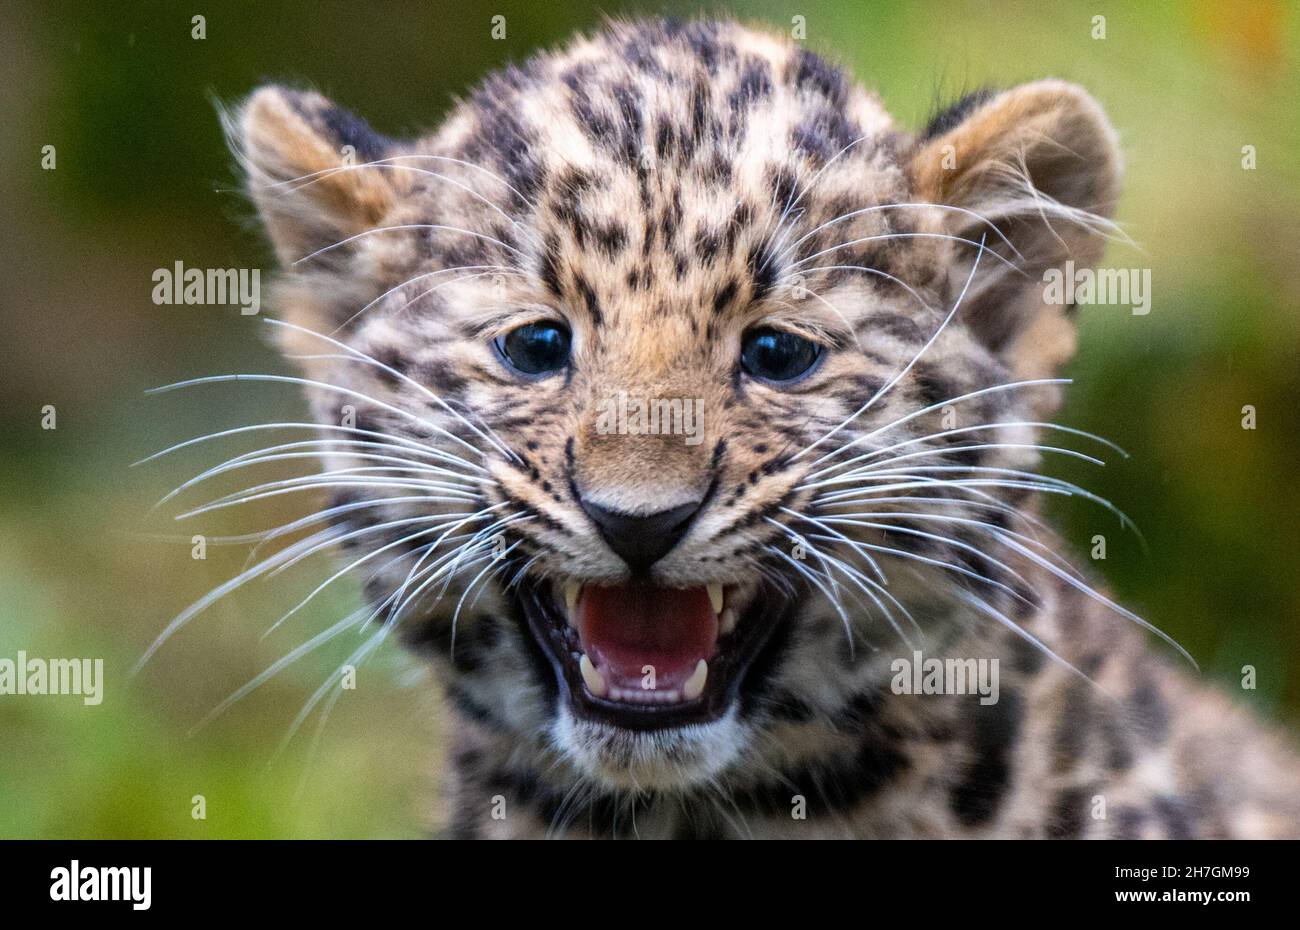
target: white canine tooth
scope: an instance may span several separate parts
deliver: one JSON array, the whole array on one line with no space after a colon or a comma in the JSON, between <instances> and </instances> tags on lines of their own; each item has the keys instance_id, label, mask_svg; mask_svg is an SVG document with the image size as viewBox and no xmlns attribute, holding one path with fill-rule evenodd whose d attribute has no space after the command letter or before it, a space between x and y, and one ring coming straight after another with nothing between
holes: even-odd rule
<instances>
[{"instance_id":1,"label":"white canine tooth","mask_svg":"<svg viewBox=\"0 0 1300 930\"><path fill-rule=\"evenodd\" d=\"M583 653L580 660L580 670L587 689L596 697L604 697L608 691L607 683L586 654Z\"/></svg>"},{"instance_id":2,"label":"white canine tooth","mask_svg":"<svg viewBox=\"0 0 1300 930\"><path fill-rule=\"evenodd\" d=\"M700 659L694 671L684 684L682 690L684 700L690 701L698 698L704 689L707 678L708 670L707 660Z\"/></svg>"},{"instance_id":3,"label":"white canine tooth","mask_svg":"<svg viewBox=\"0 0 1300 930\"><path fill-rule=\"evenodd\" d=\"M723 593L723 587L719 584L708 584L707 589L708 593L714 613L719 614L723 609L724 600Z\"/></svg>"},{"instance_id":4,"label":"white canine tooth","mask_svg":"<svg viewBox=\"0 0 1300 930\"><path fill-rule=\"evenodd\" d=\"M734 631L737 625L737 618L735 609L730 606L723 610L719 616L719 635L726 635Z\"/></svg>"},{"instance_id":5,"label":"white canine tooth","mask_svg":"<svg viewBox=\"0 0 1300 930\"><path fill-rule=\"evenodd\" d=\"M574 615L577 601L581 591L581 583L574 581L570 581L565 584L564 595L566 607L570 622L576 624L576 619Z\"/></svg>"}]
</instances>

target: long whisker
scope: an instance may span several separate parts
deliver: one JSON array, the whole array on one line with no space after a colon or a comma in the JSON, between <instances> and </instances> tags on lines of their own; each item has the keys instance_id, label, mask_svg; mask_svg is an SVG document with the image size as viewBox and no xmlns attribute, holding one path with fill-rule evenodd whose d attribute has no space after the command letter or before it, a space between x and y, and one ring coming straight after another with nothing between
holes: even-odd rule
<instances>
[{"instance_id":1,"label":"long whisker","mask_svg":"<svg viewBox=\"0 0 1300 930\"><path fill-rule=\"evenodd\" d=\"M448 438L480 456L486 455L483 451L460 437L410 412L378 400L355 390L315 380L284 375L254 374L229 374L199 377L146 390L147 394L158 394L196 385L231 382L254 382L283 383L315 388L359 399L407 419ZM481 466L466 460L460 460L464 466L485 472Z\"/></svg>"},{"instance_id":2,"label":"long whisker","mask_svg":"<svg viewBox=\"0 0 1300 930\"><path fill-rule=\"evenodd\" d=\"M782 257L793 253L798 246L819 232L831 226L858 216L892 209L917 208L954 212L968 216L985 224L1008 246L1018 259L1025 260L1023 256L1012 242L998 226L985 216L972 210L956 206L936 203L914 202L910 203L893 203L876 205L848 212L824 222L805 234L784 250Z\"/></svg>"},{"instance_id":3,"label":"long whisker","mask_svg":"<svg viewBox=\"0 0 1300 930\"><path fill-rule=\"evenodd\" d=\"M286 494L317 489L375 488L440 491L441 495L427 495L424 500L431 503L451 503L478 500L480 495L459 488L444 486L438 482L418 479L378 480L365 477L354 477L337 480L338 476L355 475L360 472L376 470L370 468L342 469L273 482L246 489L189 510L174 517L176 521L186 520L202 514ZM399 470L384 465L377 470L386 473Z\"/></svg>"},{"instance_id":4,"label":"long whisker","mask_svg":"<svg viewBox=\"0 0 1300 930\"><path fill-rule=\"evenodd\" d=\"M1076 450L1035 443L976 443L946 446L893 456L876 463L858 468L840 475L800 486L805 489L813 489L827 485L849 483L869 474L889 473L889 469L899 463L917 459L975 451L996 450L1031 450L1037 452L1059 454L1099 466L1104 466L1104 461ZM951 466L955 468L972 468L976 466Z\"/></svg>"},{"instance_id":5,"label":"long whisker","mask_svg":"<svg viewBox=\"0 0 1300 930\"><path fill-rule=\"evenodd\" d=\"M817 576L817 573L812 571L798 561L790 557L777 546L767 545L765 550L776 555L793 567L795 571L804 577L824 594L839 616L852 652L856 647L852 633L852 625L839 599L835 597L831 593Z\"/></svg>"},{"instance_id":6,"label":"long whisker","mask_svg":"<svg viewBox=\"0 0 1300 930\"><path fill-rule=\"evenodd\" d=\"M341 528L329 527L274 554L256 565L246 569L231 579L206 594L175 617L154 640L131 669L130 675L135 676L167 639L196 615L227 594L237 589L249 580L263 574L274 566L321 542L331 543L344 532Z\"/></svg>"},{"instance_id":7,"label":"long whisker","mask_svg":"<svg viewBox=\"0 0 1300 930\"><path fill-rule=\"evenodd\" d=\"M805 257L787 266L786 274L800 270L803 265L824 255L846 248L875 241L917 238L932 238L949 240L958 242L981 249L981 253L986 252L1018 274L1025 275L1015 264L998 253L983 247L983 236L979 242L964 237L941 233L919 232L899 232L863 237L838 244Z\"/></svg>"},{"instance_id":8,"label":"long whisker","mask_svg":"<svg viewBox=\"0 0 1300 930\"><path fill-rule=\"evenodd\" d=\"M1030 379L991 386L946 399L913 411L856 438L823 455L812 463L813 467L885 432L942 407L993 393L1030 387L1056 384L1061 385L1072 383L1071 379L1059 378L1047 378L1043 379ZM797 459L814 446L809 446L792 458ZM842 424L837 430L857 416L856 413ZM812 445L818 444L828 437L824 437Z\"/></svg>"},{"instance_id":9,"label":"long whisker","mask_svg":"<svg viewBox=\"0 0 1300 930\"><path fill-rule=\"evenodd\" d=\"M268 630L267 636L318 595L321 591L360 565L395 547L402 546L422 537L440 531L447 515L439 515L417 517L383 523L367 527L340 538L339 542L365 534L394 528L404 525L435 524L400 538L370 551L334 573L321 583L296 605L274 622ZM287 564L279 568L277 572L288 568Z\"/></svg>"},{"instance_id":10,"label":"long whisker","mask_svg":"<svg viewBox=\"0 0 1300 930\"><path fill-rule=\"evenodd\" d=\"M845 563L826 554L819 554L819 558L831 559L855 584L868 586L864 591L876 604L900 638L910 646L911 642L897 625L890 610L879 601L876 592L885 597L901 610L919 634L924 635L912 614L882 585L868 578ZM823 526L833 537L846 544L865 557L879 574L874 558L858 546L857 542L829 527ZM769 517L767 522L785 531L790 531L785 525ZM803 520L803 516L793 511L783 508L787 512ZM814 518L808 518L810 522L823 525ZM817 548L809 546L815 553ZM881 573L882 583L884 578Z\"/></svg>"},{"instance_id":11,"label":"long whisker","mask_svg":"<svg viewBox=\"0 0 1300 930\"><path fill-rule=\"evenodd\" d=\"M1187 650L1168 634L1144 619L1106 597L1085 583L1065 572L1041 556L1017 542L1004 536L1002 541L1008 546L1045 569L1077 590L1157 636L1180 653L1199 672L1199 666Z\"/></svg>"},{"instance_id":12,"label":"long whisker","mask_svg":"<svg viewBox=\"0 0 1300 930\"><path fill-rule=\"evenodd\" d=\"M1004 533L1038 549L1056 559L1065 569L1078 574L1064 559L1039 540L988 522L944 514L931 514L911 512L888 512L865 511L860 513L834 514L835 519L854 520L866 519L879 520L900 519L952 523L961 526L968 526L987 533ZM838 520L825 517L828 522L838 522Z\"/></svg>"},{"instance_id":13,"label":"long whisker","mask_svg":"<svg viewBox=\"0 0 1300 930\"><path fill-rule=\"evenodd\" d=\"M497 264L483 264L481 265L463 265L421 273L405 280L377 296L333 330L330 335L336 335L373 307L392 295L421 280L459 271L472 271L489 270L508 275L523 277L521 273L509 266Z\"/></svg>"},{"instance_id":14,"label":"long whisker","mask_svg":"<svg viewBox=\"0 0 1300 930\"><path fill-rule=\"evenodd\" d=\"M427 569L421 570L419 562L414 566L403 583L385 621L388 625L394 624L408 605L435 581L441 576L435 573L430 577L426 577L450 557L454 556L455 561L451 567L453 571L465 554L471 551L484 540L488 540L505 527L517 521L523 516L523 512L512 512L501 517L472 535L469 542L465 543L454 552L430 565ZM405 593L412 583L421 582L409 595ZM505 506L504 502L497 505L493 509ZM454 575L447 575L448 584Z\"/></svg>"},{"instance_id":15,"label":"long whisker","mask_svg":"<svg viewBox=\"0 0 1300 930\"><path fill-rule=\"evenodd\" d=\"M949 436L985 430L1015 428L1046 429L1084 437L1106 446L1125 458L1129 457L1128 453L1120 446L1100 436L1086 431L1049 422L1029 421L1001 421L948 429L905 440L864 453L851 459L835 463L806 475L804 480L813 479L821 476L888 453L904 447Z\"/></svg>"},{"instance_id":16,"label":"long whisker","mask_svg":"<svg viewBox=\"0 0 1300 930\"><path fill-rule=\"evenodd\" d=\"M357 167L381 165L409 160L431 160L452 163L476 170L498 182L517 196L521 202L536 210L537 206L535 202L518 190L498 174L478 164L453 157L428 154L407 154L371 161ZM336 171L338 168L329 168L281 181L272 182L264 185L268 187L287 186Z\"/></svg>"},{"instance_id":17,"label":"long whisker","mask_svg":"<svg viewBox=\"0 0 1300 930\"><path fill-rule=\"evenodd\" d=\"M355 234L312 252L293 261L294 266L307 262L325 253L362 238L380 233L413 230L432 230L454 232L462 234L494 244L516 255L522 260L527 260L525 253L495 237L458 227L442 224L423 224L401 224L390 226L371 228Z\"/></svg>"},{"instance_id":18,"label":"long whisker","mask_svg":"<svg viewBox=\"0 0 1300 930\"><path fill-rule=\"evenodd\" d=\"M268 454L228 461L205 471L190 479L167 494L154 505L155 510L193 486L218 475L243 468L279 461L307 459L326 459L336 456L345 456L362 460L391 462L403 467L380 470L439 475L452 475L449 483L439 485L450 489L459 485L467 488L478 487L478 482L470 483L462 477L411 459L365 452L324 450L319 451L291 452ZM314 475L337 474L337 471L322 471Z\"/></svg>"},{"instance_id":19,"label":"long whisker","mask_svg":"<svg viewBox=\"0 0 1300 930\"><path fill-rule=\"evenodd\" d=\"M864 134L850 142L824 163L795 199L788 201L777 222L779 228L792 211L807 193L809 193L824 174L836 161L854 147L871 136ZM762 266L766 268L767 262ZM793 197L793 187L791 193Z\"/></svg>"},{"instance_id":20,"label":"long whisker","mask_svg":"<svg viewBox=\"0 0 1300 930\"><path fill-rule=\"evenodd\" d=\"M387 163L387 159L352 165L343 165L317 172L307 180L288 189L290 193L295 193L338 173L371 169L409 172L448 182L464 191L497 213L517 230L534 237L539 236L533 229L521 224L507 213L498 205L465 183L441 173L413 166Z\"/></svg>"},{"instance_id":21,"label":"long whisker","mask_svg":"<svg viewBox=\"0 0 1300 930\"><path fill-rule=\"evenodd\" d=\"M424 454L435 455L448 455L435 448L414 440L377 431L339 425L304 422L272 422L241 426L199 436L175 444L132 463L132 468L200 443L248 432L277 429L299 429L346 432L350 434L371 436L412 449ZM458 462L464 461L452 456Z\"/></svg>"},{"instance_id":22,"label":"long whisker","mask_svg":"<svg viewBox=\"0 0 1300 930\"><path fill-rule=\"evenodd\" d=\"M195 725L189 731L190 735L196 733L239 701L294 662L336 638L349 629L359 625L371 609L367 606L354 611L338 622L312 637L290 651L229 695L219 703Z\"/></svg>"},{"instance_id":23,"label":"long whisker","mask_svg":"<svg viewBox=\"0 0 1300 930\"><path fill-rule=\"evenodd\" d=\"M1029 583L1022 575L1003 562L974 546L951 537L893 524L847 517L823 517L817 522L853 526L879 530L886 534L895 533L923 538L942 543L953 548L974 554L1001 569L1028 587Z\"/></svg>"},{"instance_id":24,"label":"long whisker","mask_svg":"<svg viewBox=\"0 0 1300 930\"><path fill-rule=\"evenodd\" d=\"M878 399L884 395L907 374L921 357L936 341L960 308L979 267L980 259L986 251L984 244L984 237L981 237L978 252L966 281L952 308L928 340L905 366L871 396L860 408L834 428L796 454L792 460L797 460L805 454L836 434L872 406ZM820 463L821 458L814 462L814 466Z\"/></svg>"},{"instance_id":25,"label":"long whisker","mask_svg":"<svg viewBox=\"0 0 1300 930\"><path fill-rule=\"evenodd\" d=\"M1091 684L1096 684L1090 678L1067 660L1063 658L1039 639L991 605L971 592L958 589L956 595L984 614L990 617L1019 637L1029 643L1051 659Z\"/></svg>"},{"instance_id":26,"label":"long whisker","mask_svg":"<svg viewBox=\"0 0 1300 930\"><path fill-rule=\"evenodd\" d=\"M801 269L798 273L800 277L815 273L839 270L854 271L873 274L891 281L906 290L918 303L924 310L932 312L936 310L913 287L894 275L868 266L850 265L831 265L827 266L819 266L809 269ZM793 282L789 282L782 280L777 286L796 288L800 286ZM804 289L808 290L805 284Z\"/></svg>"},{"instance_id":27,"label":"long whisker","mask_svg":"<svg viewBox=\"0 0 1300 930\"><path fill-rule=\"evenodd\" d=\"M424 396L432 400L448 413L455 417L481 438L489 442L510 459L518 461L519 457L494 433L489 429L487 434L480 430L474 424L437 394L405 374L342 342L324 334L288 322L266 318L267 323L283 327L313 336L341 349L355 360L372 365L414 387ZM465 445L481 454L481 450L461 441Z\"/></svg>"},{"instance_id":28,"label":"long whisker","mask_svg":"<svg viewBox=\"0 0 1300 930\"><path fill-rule=\"evenodd\" d=\"M949 487L972 486L1000 486L1062 493L1068 496L1076 496L1097 504L1115 515L1123 527L1130 529L1142 540L1142 535L1130 517L1110 501L1076 484L1057 478L1023 470L985 466L948 466L929 465L925 466L913 466L903 475L886 468L874 469L871 475L859 476L853 480L866 481L881 477L885 480L917 477L910 473L920 472L939 473L950 472L1007 475L1024 480L1009 481L1001 485L996 484L996 479L968 479L946 480L941 483Z\"/></svg>"}]
</instances>

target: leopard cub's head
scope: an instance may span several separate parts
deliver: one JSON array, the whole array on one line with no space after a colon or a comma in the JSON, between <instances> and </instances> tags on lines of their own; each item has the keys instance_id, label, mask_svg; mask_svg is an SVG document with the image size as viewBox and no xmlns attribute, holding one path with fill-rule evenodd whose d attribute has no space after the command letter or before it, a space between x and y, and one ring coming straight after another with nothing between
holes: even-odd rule
<instances>
[{"instance_id":1,"label":"leopard cub's head","mask_svg":"<svg viewBox=\"0 0 1300 930\"><path fill-rule=\"evenodd\" d=\"M949 609L993 610L1016 590L1003 557L1025 497L1037 491L1035 425L1054 402L1053 372L1074 346L1070 309L1044 300L1044 270L1096 259L1119 176L1115 137L1095 102L1077 87L1051 80L969 97L918 134L897 127L876 98L806 49L735 24L650 22L617 26L493 75L428 137L392 141L318 95L271 86L257 91L231 120L235 147L284 270L276 297L287 348L304 367L338 497L331 510L381 628L395 628L442 663L450 692L468 719L601 784L666 789L704 783L772 750L792 720L833 719L878 675L880 657L932 632Z\"/></svg>"}]
</instances>

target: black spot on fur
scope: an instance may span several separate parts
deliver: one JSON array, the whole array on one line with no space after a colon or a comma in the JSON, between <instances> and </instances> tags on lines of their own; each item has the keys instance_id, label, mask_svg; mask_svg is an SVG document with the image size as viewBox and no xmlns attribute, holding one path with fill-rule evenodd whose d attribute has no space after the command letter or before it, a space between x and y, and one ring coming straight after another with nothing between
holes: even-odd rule
<instances>
[{"instance_id":1,"label":"black spot on fur","mask_svg":"<svg viewBox=\"0 0 1300 930\"><path fill-rule=\"evenodd\" d=\"M625 246L627 241L627 233L623 228L614 223L595 228L594 237L597 247L611 259L615 259Z\"/></svg>"},{"instance_id":2,"label":"black spot on fur","mask_svg":"<svg viewBox=\"0 0 1300 930\"><path fill-rule=\"evenodd\" d=\"M843 72L808 50L801 50L792 63L794 67L793 81L798 88L816 93L824 97L835 107L842 107L846 98L846 82Z\"/></svg>"},{"instance_id":3,"label":"black spot on fur","mask_svg":"<svg viewBox=\"0 0 1300 930\"><path fill-rule=\"evenodd\" d=\"M1021 728L1023 712L1020 696L1016 692L1004 690L997 704L985 706L972 702L968 720L972 728L969 743L973 757L962 778L952 790L950 801L952 810L965 826L975 826L988 822L994 815L1012 780L1011 756Z\"/></svg>"},{"instance_id":4,"label":"black spot on fur","mask_svg":"<svg viewBox=\"0 0 1300 930\"><path fill-rule=\"evenodd\" d=\"M754 246L748 254L747 265L751 280L755 299L759 298L769 293L775 285L776 273L775 263L768 248L764 246Z\"/></svg>"},{"instance_id":5,"label":"black spot on fur","mask_svg":"<svg viewBox=\"0 0 1300 930\"><path fill-rule=\"evenodd\" d=\"M736 89L728 99L731 110L740 110L759 100L768 98L772 91L772 84L770 68L764 61L757 59L749 59L745 66Z\"/></svg>"},{"instance_id":6,"label":"black spot on fur","mask_svg":"<svg viewBox=\"0 0 1300 930\"><path fill-rule=\"evenodd\" d=\"M1165 828L1168 838L1173 839L1191 839L1193 835L1192 822L1192 812L1188 803L1183 799L1171 796L1163 796L1155 799L1153 806L1154 812Z\"/></svg>"},{"instance_id":7,"label":"black spot on fur","mask_svg":"<svg viewBox=\"0 0 1300 930\"><path fill-rule=\"evenodd\" d=\"M1114 839L1138 839L1141 828L1148 816L1140 809L1129 806L1119 807L1115 812L1114 817L1115 826Z\"/></svg>"},{"instance_id":8,"label":"black spot on fur","mask_svg":"<svg viewBox=\"0 0 1300 930\"><path fill-rule=\"evenodd\" d=\"M1054 801L1051 817L1048 826L1048 837L1055 839L1071 839L1079 837L1083 831L1089 795L1081 788L1070 788L1059 793Z\"/></svg>"},{"instance_id":9,"label":"black spot on fur","mask_svg":"<svg viewBox=\"0 0 1300 930\"><path fill-rule=\"evenodd\" d=\"M735 280L729 280L726 285L719 290L715 296L713 304L713 312L718 315L727 308L735 297L737 288Z\"/></svg>"},{"instance_id":10,"label":"black spot on fur","mask_svg":"<svg viewBox=\"0 0 1300 930\"><path fill-rule=\"evenodd\" d=\"M1154 680L1147 678L1139 682L1130 698L1130 706L1132 710L1135 724L1149 740L1157 744L1163 742L1167 735L1170 719L1169 710Z\"/></svg>"},{"instance_id":11,"label":"black spot on fur","mask_svg":"<svg viewBox=\"0 0 1300 930\"><path fill-rule=\"evenodd\" d=\"M559 260L559 245L554 235L547 235L541 260L540 276L543 283L551 294L557 297L562 295L558 264Z\"/></svg>"},{"instance_id":12,"label":"black spot on fur","mask_svg":"<svg viewBox=\"0 0 1300 930\"><path fill-rule=\"evenodd\" d=\"M876 734L870 734L855 754L846 759L810 763L785 772L778 781L760 784L735 791L733 797L736 807L743 812L753 812L769 816L789 816L798 794L805 799L807 817L833 817L851 809L880 790L911 764L894 743Z\"/></svg>"},{"instance_id":13,"label":"black spot on fur","mask_svg":"<svg viewBox=\"0 0 1300 930\"><path fill-rule=\"evenodd\" d=\"M382 158L389 144L389 140L374 131L365 120L340 107L330 106L321 110L317 115L319 122L336 145L351 145L360 160L368 162Z\"/></svg>"},{"instance_id":14,"label":"black spot on fur","mask_svg":"<svg viewBox=\"0 0 1300 930\"><path fill-rule=\"evenodd\" d=\"M576 275L576 285L591 316L593 324L597 329L603 325L603 318L598 299L593 289L583 276Z\"/></svg>"},{"instance_id":15,"label":"black spot on fur","mask_svg":"<svg viewBox=\"0 0 1300 930\"><path fill-rule=\"evenodd\" d=\"M977 108L995 95L991 88L980 88L964 96L955 103L934 114L928 122L921 134L921 140L926 141L944 134L953 129Z\"/></svg>"},{"instance_id":16,"label":"black spot on fur","mask_svg":"<svg viewBox=\"0 0 1300 930\"><path fill-rule=\"evenodd\" d=\"M1053 767L1056 772L1067 772L1072 769L1084 753L1092 723L1093 708L1090 696L1090 683L1077 679L1070 682L1064 693L1061 711L1053 732Z\"/></svg>"}]
</instances>

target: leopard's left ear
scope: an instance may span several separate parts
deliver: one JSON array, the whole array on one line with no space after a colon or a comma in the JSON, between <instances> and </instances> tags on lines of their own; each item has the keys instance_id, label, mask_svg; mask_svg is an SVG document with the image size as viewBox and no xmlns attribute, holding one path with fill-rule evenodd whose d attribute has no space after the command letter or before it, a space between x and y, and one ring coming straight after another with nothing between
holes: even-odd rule
<instances>
[{"instance_id":1,"label":"leopard's left ear","mask_svg":"<svg viewBox=\"0 0 1300 930\"><path fill-rule=\"evenodd\" d=\"M1073 351L1075 338L1071 307L1050 304L1043 273L1070 260L1079 268L1096 262L1115 226L1111 223L1122 171L1117 136L1098 103L1083 88L1057 80L1042 80L995 94L973 94L936 118L919 139L909 167L917 198L958 208L945 211L944 232L978 242L982 236L999 257L984 255L958 315L1022 377L1048 377ZM952 274L957 292L965 281L977 249L957 243Z\"/></svg>"}]
</instances>

